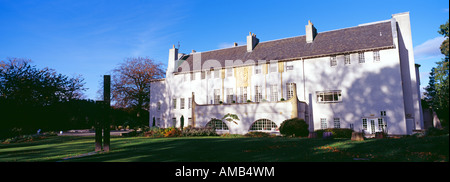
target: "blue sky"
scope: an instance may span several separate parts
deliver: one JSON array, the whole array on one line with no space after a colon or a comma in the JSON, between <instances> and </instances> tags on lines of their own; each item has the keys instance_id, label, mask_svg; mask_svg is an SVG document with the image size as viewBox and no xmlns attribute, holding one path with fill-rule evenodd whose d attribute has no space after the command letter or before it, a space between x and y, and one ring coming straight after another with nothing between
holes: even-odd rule
<instances>
[{"instance_id":1,"label":"blue sky","mask_svg":"<svg viewBox=\"0 0 450 182\"><path fill-rule=\"evenodd\" d=\"M305 26L310 19L319 32L352 27L360 24L390 19L392 14L410 12L413 43L416 63L420 64L421 87L428 85L428 73L442 57L438 48L443 39L437 32L440 25L445 23L449 17L449 4L447 0L407 1L399 0L379 1L285 1L281 0L267 1L236 1L232 0L222 1L216 0L192 1L110 0L0 0L0 60L12 57L31 59L39 68L48 67L53 68L58 72L69 76L82 75L85 79L87 91L85 93L87 99L98 99L97 92L104 74L108 74L127 57L148 57L167 65L168 53L173 44L180 45L180 52L188 53L194 50L202 52L231 46L235 41L241 45L246 44L246 37L249 32L255 33L261 42L289 37L305 35Z\"/></svg>"}]
</instances>

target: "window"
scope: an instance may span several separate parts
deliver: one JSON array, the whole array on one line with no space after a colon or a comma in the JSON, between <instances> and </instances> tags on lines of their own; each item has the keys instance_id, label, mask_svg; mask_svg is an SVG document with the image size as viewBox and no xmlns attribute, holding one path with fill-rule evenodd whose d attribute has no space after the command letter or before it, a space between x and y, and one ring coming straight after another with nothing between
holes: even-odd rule
<instances>
[{"instance_id":1,"label":"window","mask_svg":"<svg viewBox=\"0 0 450 182\"><path fill-rule=\"evenodd\" d=\"M340 118L334 118L334 128L340 128Z\"/></svg>"},{"instance_id":2,"label":"window","mask_svg":"<svg viewBox=\"0 0 450 182\"><path fill-rule=\"evenodd\" d=\"M188 126L192 126L193 125L192 118L188 118Z\"/></svg>"},{"instance_id":3,"label":"window","mask_svg":"<svg viewBox=\"0 0 450 182\"><path fill-rule=\"evenodd\" d=\"M354 130L354 124L350 124L350 129Z\"/></svg>"},{"instance_id":4,"label":"window","mask_svg":"<svg viewBox=\"0 0 450 182\"><path fill-rule=\"evenodd\" d=\"M327 123L326 118L320 118L321 128L322 129L326 129L327 127Z\"/></svg>"},{"instance_id":5,"label":"window","mask_svg":"<svg viewBox=\"0 0 450 182\"><path fill-rule=\"evenodd\" d=\"M219 70L220 71L221 70L217 69L215 70L214 71L214 78L219 78L220 74Z\"/></svg>"},{"instance_id":6,"label":"window","mask_svg":"<svg viewBox=\"0 0 450 182\"><path fill-rule=\"evenodd\" d=\"M171 119L173 120L172 121L173 127L176 127L176 123L177 121L175 117Z\"/></svg>"},{"instance_id":7,"label":"window","mask_svg":"<svg viewBox=\"0 0 450 182\"><path fill-rule=\"evenodd\" d=\"M270 131L277 128L277 126L273 121L266 119L259 119L252 124L250 128L250 131Z\"/></svg>"},{"instance_id":8,"label":"window","mask_svg":"<svg viewBox=\"0 0 450 182\"><path fill-rule=\"evenodd\" d=\"M261 65L255 65L255 74L259 74L262 73L261 69Z\"/></svg>"},{"instance_id":9,"label":"window","mask_svg":"<svg viewBox=\"0 0 450 182\"><path fill-rule=\"evenodd\" d=\"M286 70L294 70L294 66L292 62L285 62L286 66Z\"/></svg>"},{"instance_id":10,"label":"window","mask_svg":"<svg viewBox=\"0 0 450 182\"><path fill-rule=\"evenodd\" d=\"M227 68L227 77L232 77L232 68Z\"/></svg>"},{"instance_id":11,"label":"window","mask_svg":"<svg viewBox=\"0 0 450 182\"><path fill-rule=\"evenodd\" d=\"M386 116L386 111L380 111L380 115L382 116Z\"/></svg>"},{"instance_id":12,"label":"window","mask_svg":"<svg viewBox=\"0 0 450 182\"><path fill-rule=\"evenodd\" d=\"M335 91L324 91L316 92L317 100L318 103L331 103L340 102L342 101L341 92L342 91L339 90Z\"/></svg>"},{"instance_id":13,"label":"window","mask_svg":"<svg viewBox=\"0 0 450 182\"><path fill-rule=\"evenodd\" d=\"M271 85L270 88L270 99L272 102L276 101L274 102L278 101L278 98L277 85Z\"/></svg>"},{"instance_id":14,"label":"window","mask_svg":"<svg viewBox=\"0 0 450 182\"><path fill-rule=\"evenodd\" d=\"M157 110L161 110L161 102L157 102Z\"/></svg>"},{"instance_id":15,"label":"window","mask_svg":"<svg viewBox=\"0 0 450 182\"><path fill-rule=\"evenodd\" d=\"M367 120L368 119L364 118L362 119L363 129L363 130L367 130L368 129L367 126Z\"/></svg>"},{"instance_id":16,"label":"window","mask_svg":"<svg viewBox=\"0 0 450 182\"><path fill-rule=\"evenodd\" d=\"M384 122L383 118L378 118L378 128L379 130L384 132L385 131L387 126L386 125Z\"/></svg>"},{"instance_id":17,"label":"window","mask_svg":"<svg viewBox=\"0 0 450 182\"><path fill-rule=\"evenodd\" d=\"M206 71L201 71L201 78L202 80L206 78Z\"/></svg>"},{"instance_id":18,"label":"window","mask_svg":"<svg viewBox=\"0 0 450 182\"><path fill-rule=\"evenodd\" d=\"M345 59L344 64L347 65L347 64L351 64L350 57L350 55L349 54L345 54L344 57Z\"/></svg>"},{"instance_id":19,"label":"window","mask_svg":"<svg viewBox=\"0 0 450 182\"><path fill-rule=\"evenodd\" d=\"M359 62L360 63L365 63L365 61L364 52L360 52L359 54L358 52Z\"/></svg>"},{"instance_id":20,"label":"window","mask_svg":"<svg viewBox=\"0 0 450 182\"><path fill-rule=\"evenodd\" d=\"M380 56L379 51L374 51L373 54L373 58L374 62L379 62L380 60Z\"/></svg>"},{"instance_id":21,"label":"window","mask_svg":"<svg viewBox=\"0 0 450 182\"><path fill-rule=\"evenodd\" d=\"M288 83L286 84L287 100L289 100L292 96L293 98L294 90L294 84L296 83Z\"/></svg>"},{"instance_id":22,"label":"window","mask_svg":"<svg viewBox=\"0 0 450 182\"><path fill-rule=\"evenodd\" d=\"M233 88L228 88L226 89L227 93L227 98L226 102L229 103L233 103L234 99L234 97Z\"/></svg>"},{"instance_id":23,"label":"window","mask_svg":"<svg viewBox=\"0 0 450 182\"><path fill-rule=\"evenodd\" d=\"M185 99L184 98L180 98L180 109L184 109L185 107L185 101L184 103Z\"/></svg>"},{"instance_id":24,"label":"window","mask_svg":"<svg viewBox=\"0 0 450 182\"><path fill-rule=\"evenodd\" d=\"M247 100L247 87L240 87L240 95L239 97L240 103L245 103Z\"/></svg>"},{"instance_id":25,"label":"window","mask_svg":"<svg viewBox=\"0 0 450 182\"><path fill-rule=\"evenodd\" d=\"M261 102L262 98L262 91L261 86L255 86L255 102Z\"/></svg>"},{"instance_id":26,"label":"window","mask_svg":"<svg viewBox=\"0 0 450 182\"><path fill-rule=\"evenodd\" d=\"M208 75L206 75L208 79L212 78L211 75L211 71L206 71L206 74Z\"/></svg>"},{"instance_id":27,"label":"window","mask_svg":"<svg viewBox=\"0 0 450 182\"><path fill-rule=\"evenodd\" d=\"M212 119L207 123L206 127L210 127L215 129L216 130L229 130L228 126L221 120L214 118Z\"/></svg>"},{"instance_id":28,"label":"window","mask_svg":"<svg viewBox=\"0 0 450 182\"><path fill-rule=\"evenodd\" d=\"M175 98L174 97L172 104L173 102L173 109L177 109L176 108L177 102L176 104L177 99Z\"/></svg>"},{"instance_id":29,"label":"window","mask_svg":"<svg viewBox=\"0 0 450 182\"><path fill-rule=\"evenodd\" d=\"M331 56L330 59L330 66L336 66L337 65L336 56Z\"/></svg>"},{"instance_id":30,"label":"window","mask_svg":"<svg viewBox=\"0 0 450 182\"><path fill-rule=\"evenodd\" d=\"M220 100L220 89L214 89L214 104L219 104Z\"/></svg>"},{"instance_id":31,"label":"window","mask_svg":"<svg viewBox=\"0 0 450 182\"><path fill-rule=\"evenodd\" d=\"M270 65L270 72L277 72L278 66L277 62L271 62Z\"/></svg>"},{"instance_id":32,"label":"window","mask_svg":"<svg viewBox=\"0 0 450 182\"><path fill-rule=\"evenodd\" d=\"M188 98L188 108L189 110L192 106L192 98Z\"/></svg>"}]
</instances>

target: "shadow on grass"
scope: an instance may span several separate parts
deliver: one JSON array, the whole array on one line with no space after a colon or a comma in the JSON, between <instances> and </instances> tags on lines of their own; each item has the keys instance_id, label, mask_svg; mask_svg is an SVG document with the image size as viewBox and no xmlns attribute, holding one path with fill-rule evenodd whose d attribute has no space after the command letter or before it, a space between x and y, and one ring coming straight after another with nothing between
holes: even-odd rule
<instances>
[{"instance_id":1,"label":"shadow on grass","mask_svg":"<svg viewBox=\"0 0 450 182\"><path fill-rule=\"evenodd\" d=\"M435 137L392 139L371 139L363 141L353 141L346 139L333 139L329 140L317 139L295 138L244 138L198 137L166 138L156 138L134 137L127 138L117 137L111 137L111 152L103 153L62 161L73 162L298 162L324 162L371 161L448 161L449 149L449 143L448 136ZM53 137L39 141L13 144L0 144L0 161L60 161L64 158L88 153L94 151L94 137L65 137Z\"/></svg>"},{"instance_id":2,"label":"shadow on grass","mask_svg":"<svg viewBox=\"0 0 450 182\"><path fill-rule=\"evenodd\" d=\"M136 138L131 141L117 140L112 144L113 148L111 152L87 157L74 160L72 161L115 161L138 162L248 162L291 162L296 161L305 162L366 161L448 161L448 136L447 140L443 139L427 138L419 139L415 138L407 139L373 139L360 142L343 139L324 140L320 139L284 138L180 138L164 139Z\"/></svg>"}]
</instances>

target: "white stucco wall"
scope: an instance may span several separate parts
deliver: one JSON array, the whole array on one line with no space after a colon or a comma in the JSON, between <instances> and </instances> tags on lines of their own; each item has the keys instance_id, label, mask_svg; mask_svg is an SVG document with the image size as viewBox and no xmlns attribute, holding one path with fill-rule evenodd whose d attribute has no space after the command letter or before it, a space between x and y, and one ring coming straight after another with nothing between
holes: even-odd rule
<instances>
[{"instance_id":1,"label":"white stucco wall","mask_svg":"<svg viewBox=\"0 0 450 182\"><path fill-rule=\"evenodd\" d=\"M268 65L268 73L264 74L263 67L260 74L255 74L254 67L251 65L252 73L247 91L248 99L254 101L255 86L262 86L262 99L270 101L270 85L277 84L278 99L287 98L286 83L296 83L298 100L306 103L306 112L301 111L301 117L309 119L310 130L321 129L320 118L326 118L328 128L333 128L333 118L340 118L340 128L348 128L352 125L355 131L362 131L362 118L371 119L382 118L387 125L388 134L397 135L412 134L412 130L423 128L423 123L420 105L418 84L412 51L412 45L409 21L409 14L393 15L392 26L400 25L393 28L394 48L378 50L368 50L364 51L365 63L358 63L358 53L350 53L351 64L344 64L344 54L336 54L337 66L330 66L330 56L325 56L316 58L295 60L288 63L295 68L291 70L286 70L286 63L278 64L284 67L283 72L271 72ZM237 102L238 90L234 73L231 78L227 76L227 70L219 72L225 74L224 80L220 74L218 78L212 72L201 80L201 72L194 72L196 78L192 81L189 73L171 74L169 69L165 80L152 82L151 91L150 126L154 117L161 118L161 127L168 127L173 126L172 118L177 118L177 127L179 127L179 121L182 114L185 119L185 126L189 125L187 119L192 117L192 111L188 107L189 98L195 93L195 101L198 105L196 109L196 127L204 127L211 118L221 118L227 113L237 114L241 119L240 124L227 123L231 133L246 133L253 122L259 119L270 119L279 126L283 120L289 119L293 107L285 102L274 103L270 102L211 105L214 100L214 89L220 89L220 100L226 103L227 88L232 88ZM334 103L317 103L316 92L335 90L341 91L342 101ZM379 51L381 61L373 61L373 51ZM185 108L180 110L180 98L185 98ZM177 108L173 109L173 98L177 98ZM161 110L156 109L156 102L161 102ZM175 65L170 63L175 56L169 56L169 66ZM381 111L386 111L386 116L381 116ZM178 52L171 49L169 55Z\"/></svg>"}]
</instances>

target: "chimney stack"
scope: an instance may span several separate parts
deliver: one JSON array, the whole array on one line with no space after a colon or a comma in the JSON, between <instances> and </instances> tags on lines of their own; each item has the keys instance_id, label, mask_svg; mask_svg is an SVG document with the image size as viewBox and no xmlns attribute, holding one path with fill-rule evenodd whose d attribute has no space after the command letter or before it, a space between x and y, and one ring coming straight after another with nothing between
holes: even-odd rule
<instances>
[{"instance_id":1,"label":"chimney stack","mask_svg":"<svg viewBox=\"0 0 450 182\"><path fill-rule=\"evenodd\" d=\"M306 42L308 43L312 43L317 34L317 31L313 24L312 24L310 20L308 21L308 25L305 26L306 32Z\"/></svg>"},{"instance_id":2,"label":"chimney stack","mask_svg":"<svg viewBox=\"0 0 450 182\"><path fill-rule=\"evenodd\" d=\"M176 63L175 65L175 63L178 59L178 49L174 47L176 46L174 45L173 44L173 48L169 50L168 69L167 67L166 78L169 74L170 76L175 70Z\"/></svg>"},{"instance_id":3,"label":"chimney stack","mask_svg":"<svg viewBox=\"0 0 450 182\"><path fill-rule=\"evenodd\" d=\"M247 37L247 52L252 52L252 51L259 42L259 40L260 39L256 38L256 35L251 33L250 31L249 34Z\"/></svg>"},{"instance_id":4,"label":"chimney stack","mask_svg":"<svg viewBox=\"0 0 450 182\"><path fill-rule=\"evenodd\" d=\"M238 43L234 42L234 43L233 47L237 47L238 45Z\"/></svg>"}]
</instances>

